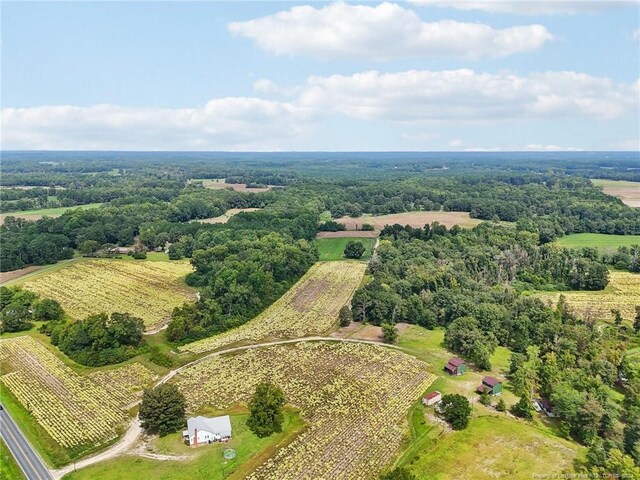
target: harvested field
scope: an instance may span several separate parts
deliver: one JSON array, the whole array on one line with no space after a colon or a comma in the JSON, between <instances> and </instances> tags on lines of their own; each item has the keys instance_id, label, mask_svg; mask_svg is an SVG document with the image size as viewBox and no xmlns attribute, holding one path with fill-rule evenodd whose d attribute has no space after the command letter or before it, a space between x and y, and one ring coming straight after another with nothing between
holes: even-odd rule
<instances>
[{"instance_id":1,"label":"harvested field","mask_svg":"<svg viewBox=\"0 0 640 480\"><path fill-rule=\"evenodd\" d=\"M325 238L375 238L379 236L379 231L359 231L347 230L349 231L327 232L320 232L316 235L318 239Z\"/></svg>"},{"instance_id":2,"label":"harvested field","mask_svg":"<svg viewBox=\"0 0 640 480\"><path fill-rule=\"evenodd\" d=\"M288 403L299 408L310 426L290 443L278 450L246 478L283 480L296 479L340 479L357 480L374 479L400 449L406 433L406 416L410 407L436 378L427 372L424 363L397 350L372 345L349 343L303 342L293 345L284 345L248 350L236 354L210 358L183 370L176 379L178 387L187 399L188 410L195 411L205 406L221 410L249 400L259 382L271 381L283 389Z\"/></svg>"},{"instance_id":3,"label":"harvested field","mask_svg":"<svg viewBox=\"0 0 640 480\"><path fill-rule=\"evenodd\" d=\"M570 307L579 315L596 319L608 320L612 319L611 309L619 309L624 319L631 323L635 315L635 306L640 304L640 274L618 271L610 271L610 282L603 291L577 291L542 293L538 295L541 299L555 304L560 296L564 295Z\"/></svg>"},{"instance_id":4,"label":"harvested field","mask_svg":"<svg viewBox=\"0 0 640 480\"><path fill-rule=\"evenodd\" d=\"M0 285L5 283L22 277L29 274L37 271L44 267L41 266L31 266L20 269L6 272L0 272Z\"/></svg>"},{"instance_id":5,"label":"harvested field","mask_svg":"<svg viewBox=\"0 0 640 480\"><path fill-rule=\"evenodd\" d=\"M167 322L174 307L181 306L184 302L195 298L195 293L183 284L183 277L192 271L191 264L183 262L167 262L104 260L90 260L69 266L24 282L23 287L45 297L57 300L73 319L82 319L91 314L99 313L126 312L143 319L147 330L157 329Z\"/></svg>"},{"instance_id":6,"label":"harvested field","mask_svg":"<svg viewBox=\"0 0 640 480\"><path fill-rule=\"evenodd\" d=\"M227 332L182 346L180 350L195 353L202 353L230 345L253 343L267 339L284 339L323 334L336 325L339 309L349 301L353 293L360 283L366 268L365 262L321 262L316 264L283 296L260 315L243 325Z\"/></svg>"},{"instance_id":7,"label":"harvested field","mask_svg":"<svg viewBox=\"0 0 640 480\"><path fill-rule=\"evenodd\" d=\"M227 223L231 217L239 213L244 212L251 212L256 211L261 209L259 208L236 208L228 210L224 214L217 217L208 218L204 219L199 219L191 220L191 222L210 223Z\"/></svg>"},{"instance_id":8,"label":"harvested field","mask_svg":"<svg viewBox=\"0 0 640 480\"><path fill-rule=\"evenodd\" d=\"M602 187L603 192L608 195L614 196L620 198L622 202L631 207L640 208L640 182L607 180L601 179L591 179L592 183L597 186Z\"/></svg>"},{"instance_id":9,"label":"harvested field","mask_svg":"<svg viewBox=\"0 0 640 480\"><path fill-rule=\"evenodd\" d=\"M189 182L191 183L196 182L201 182L205 188L212 189L231 189L235 191L246 193L260 193L265 192L270 190L275 187L270 185L262 188L248 188L245 184L225 183L224 179L194 179Z\"/></svg>"},{"instance_id":10,"label":"harvested field","mask_svg":"<svg viewBox=\"0 0 640 480\"><path fill-rule=\"evenodd\" d=\"M89 447L107 442L117 436L129 417L128 406L140 397L143 388L155 378L153 372L138 363L86 376L78 374L69 368L44 346L32 337L20 336L0 341L0 359L3 367L0 381L55 441L65 448Z\"/></svg>"},{"instance_id":11,"label":"harvested field","mask_svg":"<svg viewBox=\"0 0 640 480\"><path fill-rule=\"evenodd\" d=\"M364 216L355 218L347 216L335 219L336 222L345 224L348 230L355 230L366 223L373 225L376 230L381 230L386 225L400 224L401 226L409 225L413 227L421 227L436 221L445 226L450 227L457 225L470 228L479 224L482 220L472 219L468 212L415 211L395 214L376 216Z\"/></svg>"},{"instance_id":12,"label":"harvested field","mask_svg":"<svg viewBox=\"0 0 640 480\"><path fill-rule=\"evenodd\" d=\"M350 326L341 328L330 335L337 338L346 338L370 341L377 341L382 342L383 340L382 328L374 325L364 325L357 322L353 322ZM401 334L411 327L411 324L403 323L396 324L399 334Z\"/></svg>"}]
</instances>

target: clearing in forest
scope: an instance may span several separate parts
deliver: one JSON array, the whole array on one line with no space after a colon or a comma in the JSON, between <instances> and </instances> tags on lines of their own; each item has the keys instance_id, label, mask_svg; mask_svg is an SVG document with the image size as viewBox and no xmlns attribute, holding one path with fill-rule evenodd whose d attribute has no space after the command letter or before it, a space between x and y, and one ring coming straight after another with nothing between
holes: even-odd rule
<instances>
[{"instance_id":1,"label":"clearing in forest","mask_svg":"<svg viewBox=\"0 0 640 480\"><path fill-rule=\"evenodd\" d=\"M282 297L256 318L241 326L227 332L182 346L179 350L200 353L213 350L229 345L255 343L261 340L295 338L323 334L336 325L338 313L341 307L348 303L352 295L361 282L366 266L364 262L344 261L340 262L318 262L286 293Z\"/></svg>"},{"instance_id":2,"label":"clearing in forest","mask_svg":"<svg viewBox=\"0 0 640 480\"><path fill-rule=\"evenodd\" d=\"M247 350L237 354L213 357L186 368L177 377L177 386L186 397L188 410L193 412L207 405L219 411L227 409L235 404L247 402L260 382L269 381L283 389L288 403L299 408L310 425L295 440L280 449L246 478L251 479L375 479L401 448L405 434L406 415L409 409L434 380L435 376L427 372L425 364L413 357L393 349L367 344L316 342L301 342L293 345L283 345Z\"/></svg>"},{"instance_id":3,"label":"clearing in forest","mask_svg":"<svg viewBox=\"0 0 640 480\"><path fill-rule=\"evenodd\" d=\"M184 276L193 270L191 264L184 262L166 262L107 260L89 260L71 265L65 268L25 281L21 286L44 297L57 300L73 319L83 319L90 314L119 312L126 313L142 318L148 331L154 329L166 323L174 307L180 306L186 301L195 298L195 294L183 282Z\"/></svg>"},{"instance_id":4,"label":"clearing in forest","mask_svg":"<svg viewBox=\"0 0 640 480\"><path fill-rule=\"evenodd\" d=\"M62 207L43 209L28 210L12 212L0 214L0 225L4 224L6 217L12 216L18 218L35 221L47 216L48 217L58 217L69 210L81 208L87 209L96 208L102 205L102 203L94 203L68 207Z\"/></svg>"},{"instance_id":5,"label":"clearing in forest","mask_svg":"<svg viewBox=\"0 0 640 480\"><path fill-rule=\"evenodd\" d=\"M384 226L389 225L399 224L403 226L409 225L413 227L422 227L433 222L437 222L450 228L455 225L462 227L474 227L483 221L471 218L468 212L421 211L375 216L364 215L360 217L353 217L347 216L335 219L335 221L346 225L347 230L355 230L360 228L364 224L372 224L376 230L381 230Z\"/></svg>"},{"instance_id":6,"label":"clearing in forest","mask_svg":"<svg viewBox=\"0 0 640 480\"><path fill-rule=\"evenodd\" d=\"M620 271L610 271L610 282L603 291L575 291L544 293L537 295L544 301L549 301L555 305L560 295L564 295L569 306L580 316L597 320L612 320L613 316L611 312L612 309L619 309L625 321L633 322L635 314L635 306L640 304L640 274Z\"/></svg>"},{"instance_id":7,"label":"clearing in forest","mask_svg":"<svg viewBox=\"0 0 640 480\"><path fill-rule=\"evenodd\" d=\"M319 255L319 259L322 261L329 261L344 260L344 250L348 241L354 241L362 243L365 248L365 252L361 259L364 260L370 259L376 238L346 237L341 238L317 238L316 243L318 247ZM343 233L354 233L352 232L340 232ZM326 232L330 234L334 232ZM366 232L369 233L376 233L374 232Z\"/></svg>"},{"instance_id":8,"label":"clearing in forest","mask_svg":"<svg viewBox=\"0 0 640 480\"><path fill-rule=\"evenodd\" d=\"M3 367L0 382L17 400L37 423L50 435L53 440L66 449L90 448L108 441L116 437L129 418L128 410L131 404L140 398L143 388L151 383L155 377L154 373L139 363L135 363L109 370L104 370L88 375L80 375L67 366L42 344L30 336L21 336L0 340L0 361Z\"/></svg>"},{"instance_id":9,"label":"clearing in forest","mask_svg":"<svg viewBox=\"0 0 640 480\"><path fill-rule=\"evenodd\" d=\"M640 235L615 235L591 233L579 233L564 236L558 239L555 243L563 247L572 248L592 247L607 251L613 251L622 246L640 245Z\"/></svg>"},{"instance_id":10,"label":"clearing in forest","mask_svg":"<svg viewBox=\"0 0 640 480\"><path fill-rule=\"evenodd\" d=\"M260 193L265 192L270 190L274 187L270 185L264 187L252 188L248 187L243 183L225 183L225 179L193 179L188 182L191 183L198 182L202 183L205 188L212 189L231 189L235 191L246 193Z\"/></svg>"},{"instance_id":11,"label":"clearing in forest","mask_svg":"<svg viewBox=\"0 0 640 480\"><path fill-rule=\"evenodd\" d=\"M261 209L259 208L234 208L228 210L223 214L217 217L213 217L204 219L197 219L191 220L191 222L210 223L227 223L231 217L239 213L244 212L251 212L256 211Z\"/></svg>"},{"instance_id":12,"label":"clearing in forest","mask_svg":"<svg viewBox=\"0 0 640 480\"><path fill-rule=\"evenodd\" d=\"M622 202L631 207L640 207L640 182L626 181L620 181L604 179L590 179L595 186L602 187L604 193L613 196L620 198Z\"/></svg>"}]
</instances>

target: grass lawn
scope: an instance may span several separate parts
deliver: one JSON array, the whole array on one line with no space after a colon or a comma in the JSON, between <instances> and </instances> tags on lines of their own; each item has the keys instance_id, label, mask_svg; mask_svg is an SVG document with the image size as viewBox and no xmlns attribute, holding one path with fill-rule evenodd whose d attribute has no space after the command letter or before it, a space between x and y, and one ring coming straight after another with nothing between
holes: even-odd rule
<instances>
[{"instance_id":1,"label":"grass lawn","mask_svg":"<svg viewBox=\"0 0 640 480\"><path fill-rule=\"evenodd\" d=\"M127 456L94 465L65 476L64 480L118 480L126 478L136 479L173 480L184 480L199 479L216 480L225 478L236 479L244 478L260 464L273 455L276 450L290 442L305 425L297 412L287 411L282 433L273 435L267 438L258 438L245 425L247 414L230 414L234 438L226 443L215 443L194 449L184 445L178 433L159 439L155 439L150 442L150 452L167 455L185 455L187 459L162 461L141 457ZM227 448L234 448L238 454L234 460L223 461L222 453Z\"/></svg>"},{"instance_id":2,"label":"grass lawn","mask_svg":"<svg viewBox=\"0 0 640 480\"><path fill-rule=\"evenodd\" d=\"M0 480L21 480L26 478L16 462L14 458L4 442L0 438Z\"/></svg>"},{"instance_id":3,"label":"grass lawn","mask_svg":"<svg viewBox=\"0 0 640 480\"><path fill-rule=\"evenodd\" d=\"M501 478L530 480L534 474L558 474L574 471L574 462L580 462L584 456L586 449L573 443L556 437L528 423L503 416L496 415L490 417L486 416L472 419L468 428L461 431L445 433L437 440L427 445L428 451L417 455L404 465L419 478L427 478L437 480L479 480Z\"/></svg>"},{"instance_id":4,"label":"grass lawn","mask_svg":"<svg viewBox=\"0 0 640 480\"><path fill-rule=\"evenodd\" d=\"M373 246L375 245L376 238L352 238L347 237L343 238L321 238L316 240L320 256L319 261L331 261L344 260L343 253L347 242L352 240L361 242L365 247L365 252L362 259L366 260L370 258Z\"/></svg>"},{"instance_id":5,"label":"grass lawn","mask_svg":"<svg viewBox=\"0 0 640 480\"><path fill-rule=\"evenodd\" d=\"M615 235L588 233L581 233L564 236L558 239L555 243L561 246L571 248L594 247L602 250L609 249L616 249L621 246L640 245L640 235Z\"/></svg>"},{"instance_id":6,"label":"grass lawn","mask_svg":"<svg viewBox=\"0 0 640 480\"><path fill-rule=\"evenodd\" d=\"M68 207L62 207L43 209L28 210L12 212L10 212L4 215L9 216L36 215L45 216L60 215L71 209L82 208L88 209L91 208L96 208L102 205L102 203L92 203L90 204L80 205Z\"/></svg>"}]
</instances>

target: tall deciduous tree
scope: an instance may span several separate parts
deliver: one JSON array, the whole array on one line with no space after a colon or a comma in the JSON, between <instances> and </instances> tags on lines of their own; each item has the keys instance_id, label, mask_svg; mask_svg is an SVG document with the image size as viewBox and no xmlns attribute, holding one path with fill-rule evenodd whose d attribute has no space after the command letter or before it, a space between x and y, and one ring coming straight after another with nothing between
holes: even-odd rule
<instances>
[{"instance_id":1,"label":"tall deciduous tree","mask_svg":"<svg viewBox=\"0 0 640 480\"><path fill-rule=\"evenodd\" d=\"M157 433L162 436L172 433L183 427L185 423L185 399L174 384L163 384L149 390L145 390L139 412L142 427L149 433Z\"/></svg>"},{"instance_id":2,"label":"tall deciduous tree","mask_svg":"<svg viewBox=\"0 0 640 480\"><path fill-rule=\"evenodd\" d=\"M460 430L467 427L472 410L471 406L467 398L459 394L449 394L443 396L439 407L440 411L447 422L450 423L453 429Z\"/></svg>"},{"instance_id":3,"label":"tall deciduous tree","mask_svg":"<svg viewBox=\"0 0 640 480\"><path fill-rule=\"evenodd\" d=\"M254 394L249 403L250 415L247 421L247 425L257 436L261 438L270 436L273 432L281 432L284 419L283 410L285 399L283 391L275 385L267 382L258 385Z\"/></svg>"}]
</instances>

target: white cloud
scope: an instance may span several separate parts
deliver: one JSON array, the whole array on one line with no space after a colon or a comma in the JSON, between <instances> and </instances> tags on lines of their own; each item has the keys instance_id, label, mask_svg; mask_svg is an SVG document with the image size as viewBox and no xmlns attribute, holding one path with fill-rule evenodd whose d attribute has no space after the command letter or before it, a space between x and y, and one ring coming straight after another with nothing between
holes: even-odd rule
<instances>
[{"instance_id":1,"label":"white cloud","mask_svg":"<svg viewBox=\"0 0 640 480\"><path fill-rule=\"evenodd\" d=\"M222 150L281 149L291 138L304 134L308 113L294 104L242 97L213 99L202 108L163 109L159 108L133 108L114 105L96 105L87 107L71 106L44 106L28 108L6 108L2 110L2 149L77 149L188 150Z\"/></svg>"},{"instance_id":2,"label":"white cloud","mask_svg":"<svg viewBox=\"0 0 640 480\"><path fill-rule=\"evenodd\" d=\"M483 1L469 0L408 0L417 5L432 6L462 10L480 10L493 13L505 13L521 15L545 15L591 13L610 9L633 6L638 4L637 0L618 1L614 0L601 1L597 0L558 0L554 1L548 0L487 0Z\"/></svg>"},{"instance_id":3,"label":"white cloud","mask_svg":"<svg viewBox=\"0 0 640 480\"><path fill-rule=\"evenodd\" d=\"M491 74L461 69L449 71L422 71L414 70L397 73L382 73L371 71L348 76L310 77L299 101L301 105L313 110L330 109L352 117L370 120L454 122L489 123L502 122L518 119L532 119L578 117L605 120L638 110L640 81L632 85L615 83L611 80L574 72L550 72L520 76L507 73Z\"/></svg>"},{"instance_id":4,"label":"white cloud","mask_svg":"<svg viewBox=\"0 0 640 480\"><path fill-rule=\"evenodd\" d=\"M234 150L331 149L332 138L311 137L321 118L330 133L332 120L357 119L366 122L402 123L401 129L412 133L402 138L424 142L438 137L432 125L489 125L495 128L515 122L569 119L604 121L631 114L637 117L640 103L640 80L632 84L617 83L609 79L573 72L549 72L519 76L508 73L478 73L468 69L446 71L413 70L395 73L364 72L359 74L308 78L307 82L291 88L286 102L252 97L230 97L214 99L203 106L192 108L140 108L111 105L77 106L43 106L27 108L6 108L2 110L2 149L33 149ZM261 80L254 86L259 90L279 95L282 89L270 81ZM449 146L456 149L474 147L454 139ZM555 145L531 145L526 148L544 150L560 148Z\"/></svg>"},{"instance_id":5,"label":"white cloud","mask_svg":"<svg viewBox=\"0 0 640 480\"><path fill-rule=\"evenodd\" d=\"M530 144L525 146L523 150L530 151L584 151L584 149L576 147L567 147L555 145L546 145L534 144Z\"/></svg>"},{"instance_id":6,"label":"white cloud","mask_svg":"<svg viewBox=\"0 0 640 480\"><path fill-rule=\"evenodd\" d=\"M415 12L392 3L383 3L377 6L351 5L340 2L320 8L309 6L299 6L271 15L248 21L229 23L228 28L231 33L253 39L261 49L277 54L296 55L307 55L322 58L360 58L376 60L411 57L450 56L470 58L489 57L501 57L540 48L553 37L543 25L528 25L497 29L481 23L466 23L449 20L423 22Z\"/></svg>"}]
</instances>

